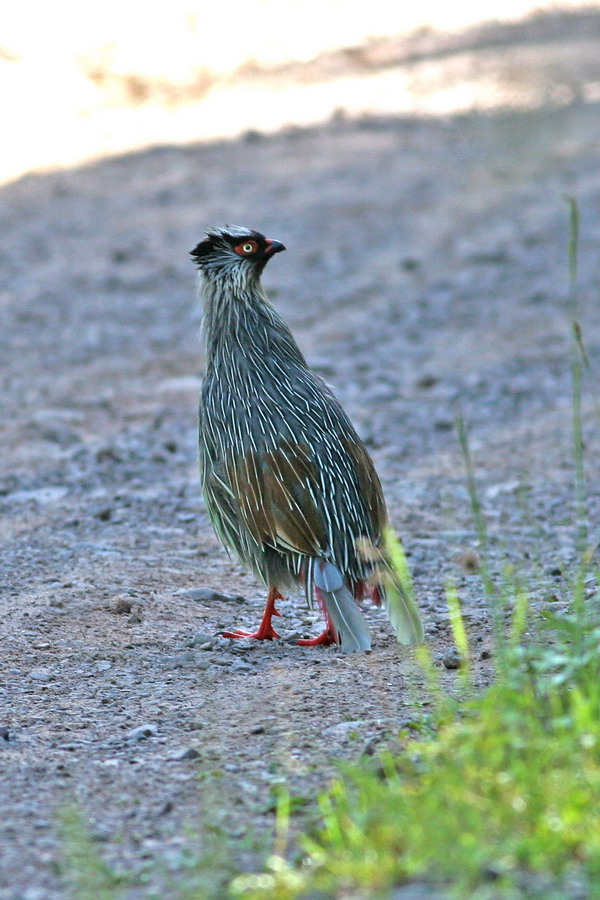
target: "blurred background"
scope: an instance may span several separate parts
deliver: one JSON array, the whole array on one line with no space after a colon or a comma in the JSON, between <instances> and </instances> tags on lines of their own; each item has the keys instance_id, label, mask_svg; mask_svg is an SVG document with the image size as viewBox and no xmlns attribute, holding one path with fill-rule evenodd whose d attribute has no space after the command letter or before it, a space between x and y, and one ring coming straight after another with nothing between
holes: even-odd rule
<instances>
[{"instance_id":1,"label":"blurred background","mask_svg":"<svg viewBox=\"0 0 600 900\"><path fill-rule=\"evenodd\" d=\"M167 4L149 4L134 0L96 4L59 0L52 4L26 0L19 4L5 4L0 14L0 85L4 139L0 165L0 183L30 170L68 165L161 142L184 142L237 135L249 129L271 131L287 124L318 124L336 113L444 114L465 111L567 104L577 97L594 102L600 98L600 71L595 3L489 0L485 3L430 0L414 5L377 0L361 5L352 0L228 0L227 4L173 0ZM577 13L577 46L564 36L565 12Z\"/></svg>"}]
</instances>

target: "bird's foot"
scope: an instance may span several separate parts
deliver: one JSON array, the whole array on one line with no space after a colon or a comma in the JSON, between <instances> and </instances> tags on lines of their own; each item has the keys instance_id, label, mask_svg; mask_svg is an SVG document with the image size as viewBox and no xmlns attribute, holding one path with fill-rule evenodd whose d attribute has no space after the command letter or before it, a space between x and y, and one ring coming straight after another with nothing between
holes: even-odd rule
<instances>
[{"instance_id":1,"label":"bird's foot","mask_svg":"<svg viewBox=\"0 0 600 900\"><path fill-rule=\"evenodd\" d=\"M271 640L280 636L273 627L271 620L273 615L279 617L282 615L275 607L275 599L282 598L278 592L272 592L269 596L262 620L260 625L256 632L250 632L239 629L234 632L223 632L223 637L230 638L246 638L260 640Z\"/></svg>"},{"instance_id":2,"label":"bird's foot","mask_svg":"<svg viewBox=\"0 0 600 900\"><path fill-rule=\"evenodd\" d=\"M296 644L302 646L329 646L338 643L335 632L332 628L328 625L324 631L317 637L310 639L300 639L296 641Z\"/></svg>"},{"instance_id":3,"label":"bird's foot","mask_svg":"<svg viewBox=\"0 0 600 900\"><path fill-rule=\"evenodd\" d=\"M223 632L221 636L228 638L247 638L259 640L271 640L275 638L280 638L280 636L275 630L271 624L269 623L268 627L263 628L261 623L261 625L256 632L249 632L241 630L237 630L234 632Z\"/></svg>"}]
</instances>

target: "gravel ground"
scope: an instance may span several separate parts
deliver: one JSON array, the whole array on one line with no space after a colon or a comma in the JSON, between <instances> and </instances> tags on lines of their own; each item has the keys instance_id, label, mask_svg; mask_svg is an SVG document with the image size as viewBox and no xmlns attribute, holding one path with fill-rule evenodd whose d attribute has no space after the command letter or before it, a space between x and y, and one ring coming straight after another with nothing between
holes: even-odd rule
<instances>
[{"instance_id":1,"label":"gravel ground","mask_svg":"<svg viewBox=\"0 0 600 900\"><path fill-rule=\"evenodd\" d=\"M479 683L490 679L490 638L481 582L460 556L477 547L453 417L461 410L466 419L497 570L508 560L532 580L537 604L562 602L574 552L565 191L578 197L581 208L581 322L593 373L599 370L600 105L576 101L554 109L438 119L336 119L324 127L183 148L165 147L59 173L26 177L2 189L0 215L2 388L0 668L0 897L4 900L55 900L66 895L58 820L75 802L103 856L120 871L147 872L127 897L176 896L170 881L208 841L206 824L219 824L241 866L251 867L272 824L273 785L285 779L299 797L310 798L326 784L336 761L372 753L415 717L426 700L412 653L397 647L383 616L368 610L375 645L371 655L344 655L335 648L228 641L219 631L258 623L265 595L255 580L221 550L210 528L197 485L195 410L203 365L193 266L187 255L208 224L247 224L285 242L289 251L269 264L264 281L312 364L331 383L368 445L384 483L393 522L406 543L433 655L450 690L455 684L443 582L455 578L464 602ZM591 375L585 418L592 539L598 539L600 410ZM283 637L317 634L318 618L295 597L281 603Z\"/></svg>"}]
</instances>

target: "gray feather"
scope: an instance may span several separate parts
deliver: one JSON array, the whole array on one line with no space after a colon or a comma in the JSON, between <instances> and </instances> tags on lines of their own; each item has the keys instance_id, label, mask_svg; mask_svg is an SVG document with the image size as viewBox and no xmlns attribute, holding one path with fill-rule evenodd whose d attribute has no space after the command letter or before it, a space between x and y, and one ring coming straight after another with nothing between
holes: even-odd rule
<instances>
[{"instance_id":1,"label":"gray feather","mask_svg":"<svg viewBox=\"0 0 600 900\"><path fill-rule=\"evenodd\" d=\"M314 583L319 590L328 615L340 639L342 650L346 652L366 651L371 649L371 640L369 630L358 606L353 596L343 582L342 576L338 568L325 560L321 560L314 567Z\"/></svg>"}]
</instances>

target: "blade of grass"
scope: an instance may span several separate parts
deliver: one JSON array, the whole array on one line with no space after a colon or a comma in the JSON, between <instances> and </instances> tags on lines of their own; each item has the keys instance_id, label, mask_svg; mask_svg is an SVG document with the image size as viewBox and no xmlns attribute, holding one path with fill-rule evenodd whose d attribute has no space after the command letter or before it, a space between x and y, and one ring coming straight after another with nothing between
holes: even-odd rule
<instances>
[{"instance_id":1,"label":"blade of grass","mask_svg":"<svg viewBox=\"0 0 600 900\"><path fill-rule=\"evenodd\" d=\"M504 607L501 595L495 585L489 567L489 539L484 515L477 488L467 429L463 416L459 414L456 420L458 436L465 466L468 492L480 548L480 564L479 569L485 593L488 599L491 615L497 657L500 669L504 667L506 652L506 641L504 627Z\"/></svg>"},{"instance_id":2,"label":"blade of grass","mask_svg":"<svg viewBox=\"0 0 600 900\"><path fill-rule=\"evenodd\" d=\"M465 627L460 605L460 601L456 587L453 583L446 584L446 595L450 620L454 641L461 660L460 670L465 686L472 687L470 664L469 646Z\"/></svg>"},{"instance_id":3,"label":"blade of grass","mask_svg":"<svg viewBox=\"0 0 600 900\"><path fill-rule=\"evenodd\" d=\"M587 361L579 319L578 270L579 225L580 219L577 200L571 196L565 196L569 209L569 231L568 254L569 288L569 303L572 336L571 351L573 456L575 469L575 489L576 497L578 549L581 556L585 552L588 539L586 488L582 407L582 392L583 366Z\"/></svg>"}]
</instances>

